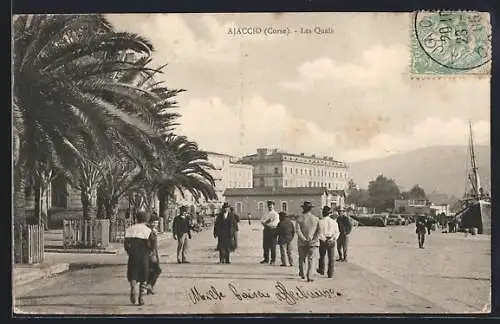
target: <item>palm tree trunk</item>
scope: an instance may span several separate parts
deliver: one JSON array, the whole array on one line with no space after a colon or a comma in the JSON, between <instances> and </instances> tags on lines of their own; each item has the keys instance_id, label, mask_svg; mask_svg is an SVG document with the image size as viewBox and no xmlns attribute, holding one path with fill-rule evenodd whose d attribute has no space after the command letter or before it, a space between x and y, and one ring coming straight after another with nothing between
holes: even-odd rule
<instances>
[{"instance_id":1,"label":"palm tree trunk","mask_svg":"<svg viewBox=\"0 0 500 324\"><path fill-rule=\"evenodd\" d=\"M108 218L109 218L111 222L115 222L117 220L118 216L118 203L112 203L109 208L108 214Z\"/></svg>"},{"instance_id":2,"label":"palm tree trunk","mask_svg":"<svg viewBox=\"0 0 500 324\"><path fill-rule=\"evenodd\" d=\"M25 208L26 210L25 202L26 198L25 193L25 173L24 166L18 160L14 169L14 198L13 196L14 204L14 222L26 222L26 217Z\"/></svg>"},{"instance_id":3,"label":"palm tree trunk","mask_svg":"<svg viewBox=\"0 0 500 324\"><path fill-rule=\"evenodd\" d=\"M165 190L161 189L158 190L159 209L159 217L161 217L164 219L166 219L167 215L167 199Z\"/></svg>"},{"instance_id":4,"label":"palm tree trunk","mask_svg":"<svg viewBox=\"0 0 500 324\"><path fill-rule=\"evenodd\" d=\"M45 212L46 214L45 218L46 220L44 226L45 226L44 228L46 231L49 230L50 219L49 206L49 189L50 181L45 190L46 195L45 196Z\"/></svg>"},{"instance_id":5,"label":"palm tree trunk","mask_svg":"<svg viewBox=\"0 0 500 324\"><path fill-rule=\"evenodd\" d=\"M92 219L94 215L93 211L91 190L81 190L81 198L83 213L83 218L84 220L88 220Z\"/></svg>"},{"instance_id":6,"label":"palm tree trunk","mask_svg":"<svg viewBox=\"0 0 500 324\"><path fill-rule=\"evenodd\" d=\"M36 225L42 225L42 193L41 182L37 175L37 177L35 180L34 187L35 194L34 195L35 200L34 203L34 216L33 223Z\"/></svg>"},{"instance_id":7,"label":"palm tree trunk","mask_svg":"<svg viewBox=\"0 0 500 324\"><path fill-rule=\"evenodd\" d=\"M97 197L96 202L97 206L97 216L96 214L97 219L103 219L107 218L106 205L105 201L106 199L104 196L104 192L102 188L100 186L97 190Z\"/></svg>"}]
</instances>

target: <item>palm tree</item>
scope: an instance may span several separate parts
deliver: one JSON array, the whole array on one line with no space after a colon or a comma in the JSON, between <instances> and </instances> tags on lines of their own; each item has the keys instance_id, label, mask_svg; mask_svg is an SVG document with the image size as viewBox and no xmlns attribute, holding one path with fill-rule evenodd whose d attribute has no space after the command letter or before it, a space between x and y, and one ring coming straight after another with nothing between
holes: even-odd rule
<instances>
[{"instance_id":1,"label":"palm tree","mask_svg":"<svg viewBox=\"0 0 500 324\"><path fill-rule=\"evenodd\" d=\"M118 212L118 207L119 201L129 193L138 187L144 177L144 173L139 166L132 161L124 159L119 159L110 156L105 160L103 169L102 170L103 176L98 188L98 197L104 217L108 219L112 222L116 220Z\"/></svg>"},{"instance_id":2,"label":"palm tree","mask_svg":"<svg viewBox=\"0 0 500 324\"><path fill-rule=\"evenodd\" d=\"M145 70L143 65L116 59L118 52L132 51L148 57L153 48L149 41L135 34L115 32L103 15L25 15L15 17L13 29L13 90L13 124L18 144L14 146L14 198L15 204L14 217L24 219L24 190L27 170L34 169L38 160L42 160L43 152L53 152L54 160L64 165L68 157L68 142L79 151L81 147L94 146L105 153L113 150L113 139L109 137L109 129L113 127L122 130L136 129L150 135L154 135L154 130L144 120L153 118L142 106L148 93L138 87L118 82L111 77L118 71Z\"/></svg>"},{"instance_id":3,"label":"palm tree","mask_svg":"<svg viewBox=\"0 0 500 324\"><path fill-rule=\"evenodd\" d=\"M103 169L104 173L99 190L98 199L100 204L99 212L112 220L116 219L118 202L125 195L132 192L133 194L128 195L131 206L150 208L151 196L155 190L152 180L160 171L161 154L170 154L164 147L163 137L170 135L177 124L176 120L180 115L172 110L176 108L176 102L171 99L185 90L173 90L163 86L163 81L157 82L153 79L155 75L162 72L165 65L155 69L145 69L141 71L126 71L115 74L114 78L123 83L129 83L141 88L153 95L152 100L145 101L143 105L148 105L149 116L153 116L153 119L145 119L151 127L158 130L158 137L152 137L133 130L109 135L113 136L116 148L112 156L107 160L107 167ZM135 63L147 66L152 60L145 58L138 58ZM123 136L128 133L128 138Z\"/></svg>"},{"instance_id":4,"label":"palm tree","mask_svg":"<svg viewBox=\"0 0 500 324\"><path fill-rule=\"evenodd\" d=\"M167 153L163 162L162 172L156 179L154 183L158 190L158 197L160 205L160 217L165 217L166 208L168 204L168 199L173 197L176 190L178 190L184 198L184 191L188 191L197 201L202 197L206 200L218 199L214 189L215 184L214 179L209 171L216 168L208 161L206 152L200 151L196 143L188 140L185 136L168 135L164 141L165 149Z\"/></svg>"}]
</instances>

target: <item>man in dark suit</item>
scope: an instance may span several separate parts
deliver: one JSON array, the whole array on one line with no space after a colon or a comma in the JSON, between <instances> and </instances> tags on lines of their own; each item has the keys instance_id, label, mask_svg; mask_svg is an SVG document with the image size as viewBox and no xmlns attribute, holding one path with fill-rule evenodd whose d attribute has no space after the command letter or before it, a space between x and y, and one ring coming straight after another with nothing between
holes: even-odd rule
<instances>
[{"instance_id":1,"label":"man in dark suit","mask_svg":"<svg viewBox=\"0 0 500 324\"><path fill-rule=\"evenodd\" d=\"M418 238L418 242L419 248L424 248L425 237L427 228L426 229L427 221L425 215L421 215L417 218L416 223L416 233Z\"/></svg>"},{"instance_id":2,"label":"man in dark suit","mask_svg":"<svg viewBox=\"0 0 500 324\"><path fill-rule=\"evenodd\" d=\"M180 206L180 214L174 218L173 225L173 237L178 241L177 252L177 263L190 263L187 259L188 239L191 239L191 227L190 222L188 218L188 210L187 206Z\"/></svg>"},{"instance_id":3,"label":"man in dark suit","mask_svg":"<svg viewBox=\"0 0 500 324\"><path fill-rule=\"evenodd\" d=\"M230 253L236 249L236 234L238 227L237 221L234 213L230 212L230 208L229 204L225 202L222 207L221 213L217 215L214 226L213 236L218 239L217 248L219 252L219 263L224 264L230 264Z\"/></svg>"},{"instance_id":4,"label":"man in dark suit","mask_svg":"<svg viewBox=\"0 0 500 324\"><path fill-rule=\"evenodd\" d=\"M281 262L281 266L287 266L287 260L288 262L288 266L293 266L292 241L295 235L295 226L289 218L286 212L283 211L279 213L280 222L278 224L276 229L278 237L277 241L280 247Z\"/></svg>"},{"instance_id":5,"label":"man in dark suit","mask_svg":"<svg viewBox=\"0 0 500 324\"><path fill-rule=\"evenodd\" d=\"M347 256L349 240L349 236L352 230L353 225L351 220L345 213L345 211L342 207L337 209L339 216L337 217L337 221L339 228L340 234L337 240L337 251L339 255L339 259L336 261L347 262Z\"/></svg>"}]
</instances>

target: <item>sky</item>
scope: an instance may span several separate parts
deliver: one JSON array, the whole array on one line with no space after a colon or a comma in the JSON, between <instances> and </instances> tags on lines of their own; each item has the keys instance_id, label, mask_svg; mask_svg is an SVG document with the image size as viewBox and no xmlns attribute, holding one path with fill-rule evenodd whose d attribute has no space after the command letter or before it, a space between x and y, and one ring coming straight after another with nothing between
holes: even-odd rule
<instances>
[{"instance_id":1,"label":"sky","mask_svg":"<svg viewBox=\"0 0 500 324\"><path fill-rule=\"evenodd\" d=\"M317 13L233 14L115 14L107 16L117 30L137 33L151 40L154 46L153 63L159 65L168 64L160 78L170 88L187 90L177 97L181 124L177 131L197 142L202 149L240 156L252 154L260 147L278 148L289 152L323 155L347 162L383 157L433 145L467 145L467 120L473 121L476 144L489 145L490 113L490 77L415 79L409 77L411 18L410 13ZM261 28L262 33L250 35L230 33L242 27ZM264 34L263 29L289 29L290 34ZM315 34L315 26L331 33ZM309 28L313 33L300 33Z\"/></svg>"}]
</instances>

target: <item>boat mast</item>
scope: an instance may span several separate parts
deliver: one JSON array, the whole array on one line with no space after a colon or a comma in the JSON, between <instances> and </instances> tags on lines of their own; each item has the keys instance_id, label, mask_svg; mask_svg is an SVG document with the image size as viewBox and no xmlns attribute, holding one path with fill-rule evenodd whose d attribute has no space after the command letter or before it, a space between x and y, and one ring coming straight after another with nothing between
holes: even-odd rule
<instances>
[{"instance_id":1,"label":"boat mast","mask_svg":"<svg viewBox=\"0 0 500 324\"><path fill-rule=\"evenodd\" d=\"M474 141L471 121L469 121L469 152L471 161L471 170L470 179L473 191L475 196L479 197L480 180L479 178L477 166L476 162L476 158L474 148Z\"/></svg>"}]
</instances>

